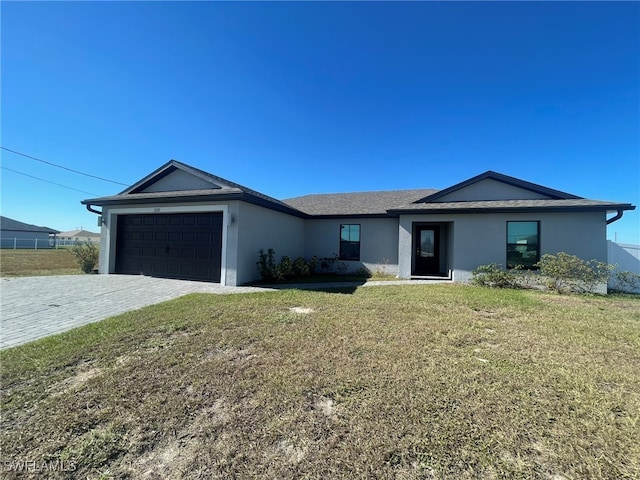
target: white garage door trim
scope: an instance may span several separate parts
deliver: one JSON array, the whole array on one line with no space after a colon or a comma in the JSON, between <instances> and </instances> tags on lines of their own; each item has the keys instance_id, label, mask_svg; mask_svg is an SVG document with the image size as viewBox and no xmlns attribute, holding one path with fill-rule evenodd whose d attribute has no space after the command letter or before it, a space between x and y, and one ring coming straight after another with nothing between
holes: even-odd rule
<instances>
[{"instance_id":1,"label":"white garage door trim","mask_svg":"<svg viewBox=\"0 0 640 480\"><path fill-rule=\"evenodd\" d=\"M108 217L106 222L107 236L104 253L108 259L108 265L109 273L114 273L116 259L117 219L117 215L140 214L185 213L223 212L222 233L221 264L221 269L220 284L226 285L227 234L227 230L230 220L228 209L228 205L202 205L198 206L159 206L123 208L108 209Z\"/></svg>"}]
</instances>

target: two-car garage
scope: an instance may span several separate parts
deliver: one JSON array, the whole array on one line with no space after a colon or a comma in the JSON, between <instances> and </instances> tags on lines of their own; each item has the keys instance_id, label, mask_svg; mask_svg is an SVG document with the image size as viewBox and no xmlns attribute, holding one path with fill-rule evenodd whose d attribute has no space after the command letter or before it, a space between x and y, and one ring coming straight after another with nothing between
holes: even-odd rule
<instances>
[{"instance_id":1,"label":"two-car garage","mask_svg":"<svg viewBox=\"0 0 640 480\"><path fill-rule=\"evenodd\" d=\"M255 280L258 275L256 260L260 249L277 248L279 254L286 254L294 258L304 254L304 229L306 214L280 201L238 184L177 161L172 160L116 195L85 200L81 201L89 211L98 215L101 228L101 244L98 270L102 274L142 275L211 282L232 286L241 285Z\"/></svg>"},{"instance_id":2,"label":"two-car garage","mask_svg":"<svg viewBox=\"0 0 640 480\"><path fill-rule=\"evenodd\" d=\"M220 282L221 271L223 222L223 212L144 214L125 214L117 216L117 230L115 262L115 273L124 274L136 274L190 280L197 280L213 282Z\"/></svg>"}]
</instances>

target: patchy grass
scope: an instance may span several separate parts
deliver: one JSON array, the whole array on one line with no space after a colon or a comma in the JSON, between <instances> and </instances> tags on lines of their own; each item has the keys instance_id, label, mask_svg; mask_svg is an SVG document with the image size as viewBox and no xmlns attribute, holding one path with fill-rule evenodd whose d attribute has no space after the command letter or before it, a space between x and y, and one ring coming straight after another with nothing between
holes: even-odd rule
<instances>
[{"instance_id":1,"label":"patchy grass","mask_svg":"<svg viewBox=\"0 0 640 480\"><path fill-rule=\"evenodd\" d=\"M58 249L41 249L37 250L33 249L0 249L0 276L37 276L78 274L82 273L78 266L74 257L68 249L64 248Z\"/></svg>"},{"instance_id":2,"label":"patchy grass","mask_svg":"<svg viewBox=\"0 0 640 480\"><path fill-rule=\"evenodd\" d=\"M2 368L1 449L4 461L64 462L75 470L47 473L48 478L401 478L449 479L498 478L579 479L640 478L640 299L631 297L567 297L532 291L498 291L459 285L361 287L353 295L305 291L289 291L223 296L196 294L130 313L0 353ZM22 478L5 468L3 478Z\"/></svg>"},{"instance_id":3,"label":"patchy grass","mask_svg":"<svg viewBox=\"0 0 640 480\"><path fill-rule=\"evenodd\" d=\"M272 281L258 280L249 284L253 286L276 285L293 285L302 284L325 283L354 282L359 282L363 284L369 279L363 276L346 274L328 274L320 273L310 275L289 277L276 281Z\"/></svg>"}]
</instances>

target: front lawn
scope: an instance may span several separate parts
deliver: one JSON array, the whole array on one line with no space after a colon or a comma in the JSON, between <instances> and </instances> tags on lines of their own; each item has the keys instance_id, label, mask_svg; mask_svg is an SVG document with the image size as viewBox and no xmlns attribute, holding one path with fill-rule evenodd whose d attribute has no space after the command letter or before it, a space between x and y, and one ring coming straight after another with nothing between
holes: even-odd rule
<instances>
[{"instance_id":1,"label":"front lawn","mask_svg":"<svg viewBox=\"0 0 640 480\"><path fill-rule=\"evenodd\" d=\"M562 296L536 291L494 290L452 284L369 287L348 294L290 290L242 295L192 295L109 319L60 335L2 352L2 400L1 441L4 478L23 478L14 470L34 466L55 466L46 478L265 478L584 479L640 478L640 299L629 296Z\"/></svg>"},{"instance_id":2,"label":"front lawn","mask_svg":"<svg viewBox=\"0 0 640 480\"><path fill-rule=\"evenodd\" d=\"M6 277L11 276L29 276L82 274L82 273L76 261L69 248L61 248L59 249L0 249L0 276Z\"/></svg>"}]
</instances>

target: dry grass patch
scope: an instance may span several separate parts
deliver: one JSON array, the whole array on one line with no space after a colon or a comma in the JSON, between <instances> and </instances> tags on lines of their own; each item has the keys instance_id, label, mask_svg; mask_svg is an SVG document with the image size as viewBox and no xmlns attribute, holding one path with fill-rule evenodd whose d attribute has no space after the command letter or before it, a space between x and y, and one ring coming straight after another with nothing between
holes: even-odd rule
<instances>
[{"instance_id":1,"label":"dry grass patch","mask_svg":"<svg viewBox=\"0 0 640 480\"><path fill-rule=\"evenodd\" d=\"M78 466L74 472L51 473L52 478L534 478L640 478L640 301L631 297L572 297L569 304L552 294L529 291L495 291L455 285L363 287L352 294L293 291L228 296L194 295L120 316L67 333L0 353L2 363L2 459L71 460ZM7 478L19 478L14 472L5 472Z\"/></svg>"},{"instance_id":2,"label":"dry grass patch","mask_svg":"<svg viewBox=\"0 0 640 480\"><path fill-rule=\"evenodd\" d=\"M82 273L77 264L75 259L69 250L61 248L62 249L28 249L20 250L0 249L0 275L4 277L29 276L65 275Z\"/></svg>"}]
</instances>

